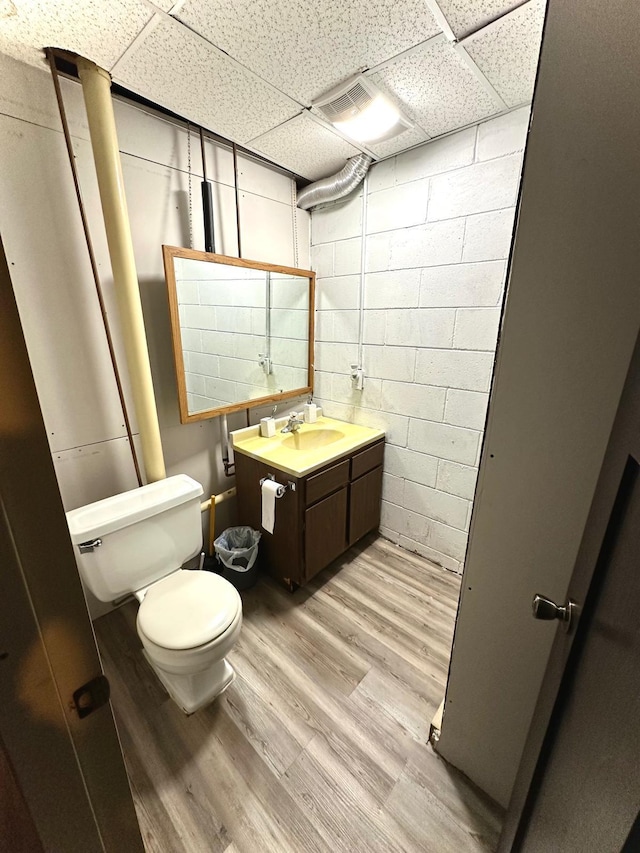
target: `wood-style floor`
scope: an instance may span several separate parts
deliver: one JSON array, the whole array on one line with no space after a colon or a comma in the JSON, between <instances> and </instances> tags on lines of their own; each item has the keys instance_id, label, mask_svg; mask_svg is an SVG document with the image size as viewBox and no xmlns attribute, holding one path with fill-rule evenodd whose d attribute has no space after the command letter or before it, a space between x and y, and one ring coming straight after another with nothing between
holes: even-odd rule
<instances>
[{"instance_id":1,"label":"wood-style floor","mask_svg":"<svg viewBox=\"0 0 640 853\"><path fill-rule=\"evenodd\" d=\"M143 658L135 628L135 602L98 620L96 627L144 840L148 851L232 853L310 853L424 851L462 853L495 849L501 820L500 811L457 772L444 763L426 743L431 719L444 694L460 579L380 538L353 549L293 596L267 578L243 594L244 620L241 638L230 657L238 675L233 685L210 706L187 718L167 696Z\"/></svg>"}]
</instances>

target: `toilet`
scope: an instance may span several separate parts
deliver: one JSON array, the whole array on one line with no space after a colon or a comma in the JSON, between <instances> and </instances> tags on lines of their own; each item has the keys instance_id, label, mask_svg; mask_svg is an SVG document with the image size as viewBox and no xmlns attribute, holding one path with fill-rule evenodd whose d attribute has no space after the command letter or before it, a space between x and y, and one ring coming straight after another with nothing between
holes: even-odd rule
<instances>
[{"instance_id":1,"label":"toilet","mask_svg":"<svg viewBox=\"0 0 640 853\"><path fill-rule=\"evenodd\" d=\"M189 715L211 701L231 684L236 674L226 658L238 638L242 622L242 603L237 590L225 579L211 572L186 570L181 567L201 551L202 540L200 500L203 493L202 486L186 475L177 475L67 512L67 520L80 575L90 591L102 602L112 602L133 593L140 602L137 619L137 629L146 658L171 697Z\"/></svg>"}]
</instances>

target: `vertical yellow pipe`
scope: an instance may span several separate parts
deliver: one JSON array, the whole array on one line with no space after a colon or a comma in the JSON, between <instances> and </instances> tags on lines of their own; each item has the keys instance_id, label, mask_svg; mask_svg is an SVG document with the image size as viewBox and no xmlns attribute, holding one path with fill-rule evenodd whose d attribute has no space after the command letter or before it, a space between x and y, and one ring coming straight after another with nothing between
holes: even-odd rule
<instances>
[{"instance_id":1,"label":"vertical yellow pipe","mask_svg":"<svg viewBox=\"0 0 640 853\"><path fill-rule=\"evenodd\" d=\"M133 249L111 94L111 78L107 72L85 59L78 58L77 65L83 91L98 182L126 354L141 442L144 467L149 483L166 477L157 411L155 400L138 282Z\"/></svg>"}]
</instances>

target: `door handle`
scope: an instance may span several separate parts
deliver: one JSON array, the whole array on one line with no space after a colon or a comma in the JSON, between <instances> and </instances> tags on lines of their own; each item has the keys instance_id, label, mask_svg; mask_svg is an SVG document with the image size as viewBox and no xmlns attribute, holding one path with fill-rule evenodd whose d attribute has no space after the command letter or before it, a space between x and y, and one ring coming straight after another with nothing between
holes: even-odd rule
<instances>
[{"instance_id":1,"label":"door handle","mask_svg":"<svg viewBox=\"0 0 640 853\"><path fill-rule=\"evenodd\" d=\"M546 620L558 620L562 622L563 630L567 633L570 629L572 624L574 612L577 606L575 602L569 598L563 606L558 605L552 600L538 594L533 597L532 606L533 615L535 619Z\"/></svg>"}]
</instances>

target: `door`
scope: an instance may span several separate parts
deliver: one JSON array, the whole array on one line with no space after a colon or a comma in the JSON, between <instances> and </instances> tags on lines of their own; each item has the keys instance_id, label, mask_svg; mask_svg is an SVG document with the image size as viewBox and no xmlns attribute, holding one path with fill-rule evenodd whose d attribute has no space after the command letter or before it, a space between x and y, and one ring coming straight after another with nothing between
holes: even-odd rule
<instances>
[{"instance_id":1,"label":"door","mask_svg":"<svg viewBox=\"0 0 640 853\"><path fill-rule=\"evenodd\" d=\"M0 444L0 745L2 752L0 776L1 787L12 792L11 798L0 797L0 850L35 850L34 833L44 851L133 851L144 850L110 704L96 701L96 709L89 713L88 693L76 703L74 692L103 674L78 574L3 249L0 241ZM21 820L16 820L15 803L21 808Z\"/></svg>"},{"instance_id":2,"label":"door","mask_svg":"<svg viewBox=\"0 0 640 853\"><path fill-rule=\"evenodd\" d=\"M304 516L305 536L305 581L309 580L345 551L346 544L347 504L347 486L322 500L305 510Z\"/></svg>"},{"instance_id":3,"label":"door","mask_svg":"<svg viewBox=\"0 0 640 853\"><path fill-rule=\"evenodd\" d=\"M379 527L382 495L382 468L378 467L351 483L349 487L349 509L348 546L353 545L368 532Z\"/></svg>"},{"instance_id":4,"label":"door","mask_svg":"<svg viewBox=\"0 0 640 853\"><path fill-rule=\"evenodd\" d=\"M540 853L556 850L566 853L628 853L637 846L640 793L640 585L638 578L640 551L640 338L628 375L568 593L577 606L568 630L559 625L528 737L498 850ZM540 622L540 631L551 627Z\"/></svg>"}]
</instances>

